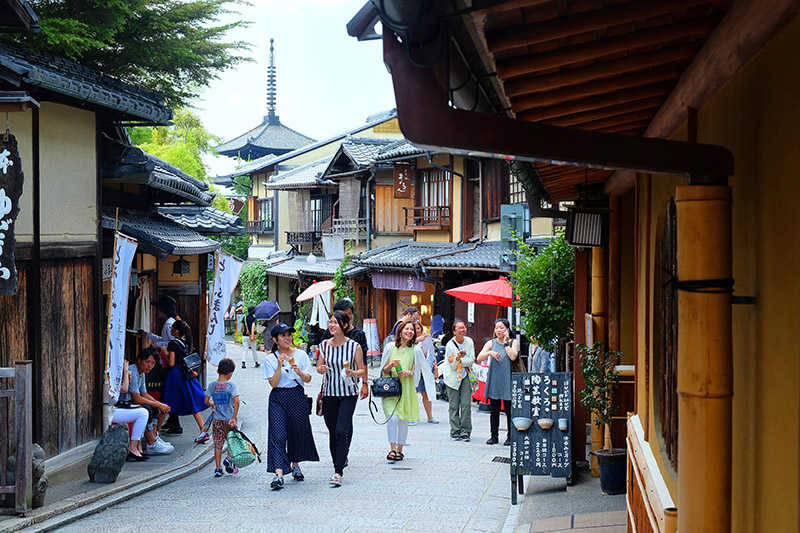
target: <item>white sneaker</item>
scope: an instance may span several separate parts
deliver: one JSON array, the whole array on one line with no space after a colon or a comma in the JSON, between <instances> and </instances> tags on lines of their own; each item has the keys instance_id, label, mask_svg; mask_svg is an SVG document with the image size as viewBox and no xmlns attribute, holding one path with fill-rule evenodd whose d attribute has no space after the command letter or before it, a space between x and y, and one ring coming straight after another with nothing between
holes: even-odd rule
<instances>
[{"instance_id":1,"label":"white sneaker","mask_svg":"<svg viewBox=\"0 0 800 533\"><path fill-rule=\"evenodd\" d=\"M156 442L158 442L169 447L174 450L174 446L171 444L163 440L160 436L161 435L157 435L156 438Z\"/></svg>"},{"instance_id":2,"label":"white sneaker","mask_svg":"<svg viewBox=\"0 0 800 533\"><path fill-rule=\"evenodd\" d=\"M146 445L147 452L152 455L166 455L170 454L174 451L174 447L170 444L157 439L152 445Z\"/></svg>"}]
</instances>

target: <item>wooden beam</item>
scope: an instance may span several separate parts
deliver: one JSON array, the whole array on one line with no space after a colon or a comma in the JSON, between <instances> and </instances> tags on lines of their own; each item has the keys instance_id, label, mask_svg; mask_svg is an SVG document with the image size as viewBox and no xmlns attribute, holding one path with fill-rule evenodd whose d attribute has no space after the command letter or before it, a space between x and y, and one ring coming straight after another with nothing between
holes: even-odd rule
<instances>
[{"instance_id":1,"label":"wooden beam","mask_svg":"<svg viewBox=\"0 0 800 533\"><path fill-rule=\"evenodd\" d=\"M583 84L544 93L527 95L523 97L512 99L512 106L515 112L542 107L550 106L577 99L635 87L640 87L656 82L678 79L684 70L680 65L673 64L662 68L648 70L624 76Z\"/></svg>"},{"instance_id":2,"label":"wooden beam","mask_svg":"<svg viewBox=\"0 0 800 533\"><path fill-rule=\"evenodd\" d=\"M647 121L648 125L654 114L649 108L644 110L621 114L594 121L583 123L580 125L580 129L592 131L598 131L606 127L617 126L621 124L627 124L636 121Z\"/></svg>"},{"instance_id":3,"label":"wooden beam","mask_svg":"<svg viewBox=\"0 0 800 533\"><path fill-rule=\"evenodd\" d=\"M546 42L622 24L641 21L657 16L666 15L698 5L710 4L709 0L647 0L642 2L634 2L611 6L543 22L519 25L512 28L502 28L486 32L487 49L492 53Z\"/></svg>"},{"instance_id":4,"label":"wooden beam","mask_svg":"<svg viewBox=\"0 0 800 533\"><path fill-rule=\"evenodd\" d=\"M516 113L518 117L533 122L545 121L550 119L609 107L637 102L655 97L667 96L671 90L671 85L656 85L616 92L604 95L540 109L535 109ZM581 122L574 122L566 125L578 124ZM659 104L663 102L663 98L659 98Z\"/></svg>"},{"instance_id":5,"label":"wooden beam","mask_svg":"<svg viewBox=\"0 0 800 533\"><path fill-rule=\"evenodd\" d=\"M599 62L588 66L568 69L549 75L513 79L503 82L506 95L511 98L528 94L544 92L563 87L611 77L667 64L689 60L694 57L702 44L698 42L693 42L683 45L661 49L654 52L632 55L625 58L612 61Z\"/></svg>"},{"instance_id":6,"label":"wooden beam","mask_svg":"<svg viewBox=\"0 0 800 533\"><path fill-rule=\"evenodd\" d=\"M565 113L555 117L542 120L535 118L529 118L528 114L533 112L526 112L518 114L518 118L535 122L540 122L551 125L565 127L572 127L603 118L612 117L616 115L654 108L658 108L663 102L663 92L662 95L639 100L630 101L615 105L591 108L586 111L569 114Z\"/></svg>"},{"instance_id":7,"label":"wooden beam","mask_svg":"<svg viewBox=\"0 0 800 533\"><path fill-rule=\"evenodd\" d=\"M644 136L663 138L671 136L686 119L687 108L702 109L705 103L734 77L777 33L800 13L800 4L795 0L751 0L746 2L736 2L684 74L676 87L654 118ZM631 188L635 182L634 172L618 173L611 177L605 188L606 194L622 194Z\"/></svg>"},{"instance_id":8,"label":"wooden beam","mask_svg":"<svg viewBox=\"0 0 800 533\"><path fill-rule=\"evenodd\" d=\"M650 121L648 120L643 120L641 121L621 124L604 128L593 130L598 132L607 133L627 133L633 131L639 131L640 133L645 131Z\"/></svg>"},{"instance_id":9,"label":"wooden beam","mask_svg":"<svg viewBox=\"0 0 800 533\"><path fill-rule=\"evenodd\" d=\"M573 46L563 47L550 52L498 61L496 70L500 78L509 78L526 75L538 71L559 67L584 61L588 61L619 52L627 52L640 47L656 45L677 39L692 37L704 37L712 33L719 20L719 16L713 15L636 31L618 36Z\"/></svg>"},{"instance_id":10,"label":"wooden beam","mask_svg":"<svg viewBox=\"0 0 800 533\"><path fill-rule=\"evenodd\" d=\"M497 2L490 0L482 2L473 2L473 8L476 14L489 15L511 11L518 9L534 7L549 3L552 0L509 0L498 4ZM479 7L482 5L486 5L486 7Z\"/></svg>"}]
</instances>

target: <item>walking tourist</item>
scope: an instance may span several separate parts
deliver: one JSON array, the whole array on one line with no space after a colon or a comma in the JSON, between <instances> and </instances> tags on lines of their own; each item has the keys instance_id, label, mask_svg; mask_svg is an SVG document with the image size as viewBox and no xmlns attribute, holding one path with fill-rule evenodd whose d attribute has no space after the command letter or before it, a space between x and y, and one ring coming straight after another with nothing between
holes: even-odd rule
<instances>
[{"instance_id":1,"label":"walking tourist","mask_svg":"<svg viewBox=\"0 0 800 533\"><path fill-rule=\"evenodd\" d=\"M204 403L213 408L211 429L212 429L214 449L215 465L214 477L223 477L222 465L228 473L236 473L235 465L230 457L226 457L223 464L221 461L222 449L226 441L228 430L237 427L237 418L240 404L238 388L231 380L232 375L235 370L235 363L229 358L223 358L218 365L218 379L210 383L206 389Z\"/></svg>"},{"instance_id":2,"label":"walking tourist","mask_svg":"<svg viewBox=\"0 0 800 533\"><path fill-rule=\"evenodd\" d=\"M242 345L242 354L241 365L243 369L247 367L245 361L248 350L252 355L254 365L256 368L260 367L257 350L258 346L256 329L257 321L255 317L255 306L250 306L248 309L248 313L243 322Z\"/></svg>"},{"instance_id":3,"label":"walking tourist","mask_svg":"<svg viewBox=\"0 0 800 533\"><path fill-rule=\"evenodd\" d=\"M270 330L273 341L272 352L264 358L264 379L268 380L272 388L269 396L268 411L268 428L267 471L275 474L270 486L274 490L280 490L284 487L283 473L291 471L294 481L304 481L304 476L298 464L303 461L320 461L314 441L309 418L310 412L308 400L304 392L304 385L310 382L312 367L307 353L294 347L292 334L295 330L284 323L278 323Z\"/></svg>"},{"instance_id":4,"label":"walking tourist","mask_svg":"<svg viewBox=\"0 0 800 533\"><path fill-rule=\"evenodd\" d=\"M210 438L207 432L203 430L204 423L201 412L207 408L205 401L205 394L196 377L186 379L181 370L184 358L193 352L192 332L187 323L178 319L173 325L172 334L175 338L167 345L168 355L168 365L169 369L165 383L164 402L170 406L172 415L178 417L192 414L201 432L194 442L202 443L207 442Z\"/></svg>"},{"instance_id":5,"label":"walking tourist","mask_svg":"<svg viewBox=\"0 0 800 533\"><path fill-rule=\"evenodd\" d=\"M321 341L317 372L324 375L323 394L324 420L329 432L329 445L334 467L334 473L330 480L330 484L335 487L341 486L344 469L347 463L353 416L359 393L358 378L367 379L367 370L364 364L361 346L355 341L346 337L345 333L350 324L348 315L343 311L334 311L330 318L328 329L333 338Z\"/></svg>"},{"instance_id":6,"label":"walking tourist","mask_svg":"<svg viewBox=\"0 0 800 533\"><path fill-rule=\"evenodd\" d=\"M438 366L436 360L436 355L434 346L430 336L425 334L422 326L419 322L415 322L416 337L415 344L421 349L435 380L438 376ZM417 382L416 391L421 394L423 406L427 416L427 423L437 424L440 422L432 416L432 404L427 392L424 381L421 377ZM410 423L411 426L416 423Z\"/></svg>"},{"instance_id":7,"label":"walking tourist","mask_svg":"<svg viewBox=\"0 0 800 533\"><path fill-rule=\"evenodd\" d=\"M368 348L366 335L364 331L355 325L354 320L355 307L353 302L348 298L342 298L333 304L332 312L339 311L345 312L348 316L350 322L348 328L345 332L345 336L357 342L361 346L365 367L367 363L367 356ZM368 397L368 387L367 380L363 380L361 391L361 399ZM332 338L330 331L326 329L322 335L321 340L326 340Z\"/></svg>"},{"instance_id":8,"label":"walking tourist","mask_svg":"<svg viewBox=\"0 0 800 533\"><path fill-rule=\"evenodd\" d=\"M469 376L469 372L475 360L475 352L473 340L466 336L467 328L463 320L456 318L452 324L453 338L446 344L445 359L441 365L444 382L447 387L449 406L450 433L451 439L469 442L472 429L471 410L471 399L472 391Z\"/></svg>"},{"instance_id":9,"label":"walking tourist","mask_svg":"<svg viewBox=\"0 0 800 533\"><path fill-rule=\"evenodd\" d=\"M514 338L508 320L502 318L495 321L494 337L486 343L477 357L478 363L488 359L490 363L486 382L485 395L490 400L490 425L491 437L485 444L493 445L499 443L499 415L501 408L506 413L507 429L507 435L504 445L510 445L511 391L511 371L512 361L516 360L519 354L519 342Z\"/></svg>"},{"instance_id":10,"label":"walking tourist","mask_svg":"<svg viewBox=\"0 0 800 533\"><path fill-rule=\"evenodd\" d=\"M381 402L387 421L387 434L391 450L387 456L388 461L399 461L404 459L403 448L407 443L408 423L419 421L419 408L415 385L422 377L427 390L435 391L433 376L426 359L420 348L415 346L416 332L413 319L409 317L403 320L398 328L395 342L385 347L381 363L381 371L384 376L399 377L401 385L401 395L397 397L384 397Z\"/></svg>"}]
</instances>

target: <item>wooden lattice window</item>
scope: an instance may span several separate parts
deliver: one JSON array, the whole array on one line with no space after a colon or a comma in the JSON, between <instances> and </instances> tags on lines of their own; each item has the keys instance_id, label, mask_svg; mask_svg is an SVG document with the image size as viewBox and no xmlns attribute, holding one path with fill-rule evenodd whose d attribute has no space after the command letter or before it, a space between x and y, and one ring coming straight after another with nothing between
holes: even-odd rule
<instances>
[{"instance_id":1,"label":"wooden lattice window","mask_svg":"<svg viewBox=\"0 0 800 533\"><path fill-rule=\"evenodd\" d=\"M659 384L659 412L662 437L665 445L665 452L673 468L677 471L678 451L678 405L677 382L678 348L678 315L677 272L677 222L675 201L671 199L667 206L660 245L661 251L660 315L661 319L661 339L659 369L661 379L657 380Z\"/></svg>"},{"instance_id":2,"label":"wooden lattice window","mask_svg":"<svg viewBox=\"0 0 800 533\"><path fill-rule=\"evenodd\" d=\"M525 190L521 181L512 173L510 173L509 178L509 203L512 204L523 203L527 203L526 200Z\"/></svg>"},{"instance_id":3,"label":"wooden lattice window","mask_svg":"<svg viewBox=\"0 0 800 533\"><path fill-rule=\"evenodd\" d=\"M260 219L262 223L262 229L265 231L273 231L274 211L274 198L272 197L266 198L260 199Z\"/></svg>"}]
</instances>

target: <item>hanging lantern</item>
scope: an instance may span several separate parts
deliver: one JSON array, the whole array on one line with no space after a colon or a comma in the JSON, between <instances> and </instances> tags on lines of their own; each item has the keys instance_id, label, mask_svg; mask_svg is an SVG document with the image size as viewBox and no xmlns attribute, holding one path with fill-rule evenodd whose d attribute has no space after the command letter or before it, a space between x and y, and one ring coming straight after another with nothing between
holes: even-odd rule
<instances>
[{"instance_id":1,"label":"hanging lantern","mask_svg":"<svg viewBox=\"0 0 800 533\"><path fill-rule=\"evenodd\" d=\"M191 263L183 258L183 256L179 256L179 258L172 263L173 267L172 274L180 276L185 275L191 275Z\"/></svg>"}]
</instances>

